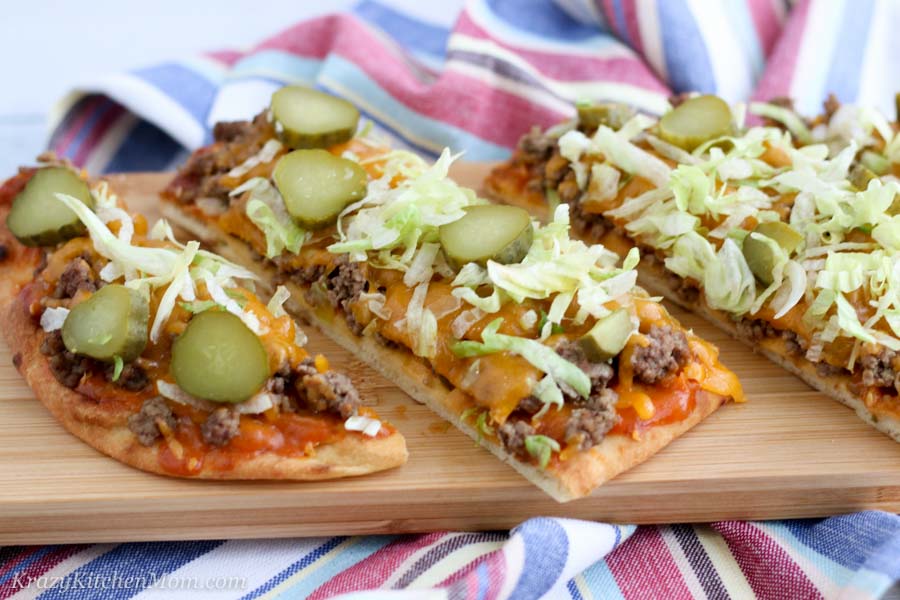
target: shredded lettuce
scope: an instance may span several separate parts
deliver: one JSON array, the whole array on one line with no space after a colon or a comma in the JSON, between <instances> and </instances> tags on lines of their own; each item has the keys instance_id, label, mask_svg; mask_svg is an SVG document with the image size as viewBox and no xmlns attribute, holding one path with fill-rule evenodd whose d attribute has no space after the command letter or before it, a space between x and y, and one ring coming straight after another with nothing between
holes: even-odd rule
<instances>
[{"instance_id":1,"label":"shredded lettuce","mask_svg":"<svg viewBox=\"0 0 900 600\"><path fill-rule=\"evenodd\" d=\"M547 467L553 452L560 452L560 446L558 442L552 438L544 435L530 435L525 438L525 448L529 455L538 461L539 466L543 469Z\"/></svg>"},{"instance_id":2,"label":"shredded lettuce","mask_svg":"<svg viewBox=\"0 0 900 600\"><path fill-rule=\"evenodd\" d=\"M621 268L616 267L618 256L599 245L590 246L569 237L569 206L564 203L558 207L551 222L543 226L536 223L533 244L520 263L505 265L488 261L486 273L474 267L465 268L453 283L460 286L452 291L455 295L487 312L496 312L505 296L519 303L529 299L545 299L553 297L553 322L558 323L574 297L583 311L579 320L583 321L589 314L599 318L608 312L604 305L612 300L621 299L632 290L636 282L634 267L639 259L637 251L628 257ZM492 294L485 298L478 296L474 289L487 283L494 287Z\"/></svg>"},{"instance_id":3,"label":"shredded lettuce","mask_svg":"<svg viewBox=\"0 0 900 600\"><path fill-rule=\"evenodd\" d=\"M286 315L287 313L284 308L284 304L290 297L290 292L285 286L279 285L274 292L267 305L267 309L276 319Z\"/></svg>"},{"instance_id":4,"label":"shredded lettuce","mask_svg":"<svg viewBox=\"0 0 900 600\"><path fill-rule=\"evenodd\" d=\"M296 224L287 211L283 199L278 191L268 179L257 177L249 180L231 192L232 196L239 195L249 191L250 195L246 204L245 213L252 223L264 233L267 245L266 252L266 257L271 259L281 255L285 251L297 254L300 250L307 237L307 232Z\"/></svg>"},{"instance_id":5,"label":"shredded lettuce","mask_svg":"<svg viewBox=\"0 0 900 600\"><path fill-rule=\"evenodd\" d=\"M348 253L352 260L366 260L369 251L368 262L376 266L404 270L408 270L421 244L437 242L439 226L458 220L462 217L467 206L482 203L471 190L461 187L446 176L455 157L447 149L431 167L410 153L392 152L384 157L383 176L369 185L367 197L347 207L341 214L338 221L339 241L327 247L332 253Z\"/></svg>"},{"instance_id":6,"label":"shredded lettuce","mask_svg":"<svg viewBox=\"0 0 900 600\"><path fill-rule=\"evenodd\" d=\"M199 243L194 241L182 246L172 239L172 247L154 247L136 246L114 235L103 221L92 211L77 199L64 194L56 194L57 199L72 210L79 218L87 229L96 251L110 262L101 270L101 277L108 283L122 278L128 287L148 293L150 289L166 288L158 304L150 332L151 341L157 341L162 327L168 319L179 298L188 302L196 301L196 281L205 281L212 295L213 288L234 287L236 278L252 281L256 277L247 270L210 253L199 249ZM153 230L166 237L171 236L171 228L166 225ZM244 314L238 306L242 320L252 322L253 316ZM214 298L219 303L223 303L221 298Z\"/></svg>"},{"instance_id":7,"label":"shredded lettuce","mask_svg":"<svg viewBox=\"0 0 900 600\"><path fill-rule=\"evenodd\" d=\"M520 356L534 366L552 377L554 381L566 384L586 399L590 393L590 379L579 367L561 357L551 348L538 341L497 333L504 319L498 318L486 326L482 332L482 342L466 340L455 343L451 348L455 355L462 358L481 356L506 351Z\"/></svg>"},{"instance_id":8,"label":"shredded lettuce","mask_svg":"<svg viewBox=\"0 0 900 600\"><path fill-rule=\"evenodd\" d=\"M415 289L408 305L405 317L407 332L412 342L412 351L417 356L432 358L436 355L437 347L437 320L433 312L424 306L427 296L429 283L420 283Z\"/></svg>"},{"instance_id":9,"label":"shredded lettuce","mask_svg":"<svg viewBox=\"0 0 900 600\"><path fill-rule=\"evenodd\" d=\"M753 114L760 116L769 118L782 123L801 144L808 144L812 142L813 138L809 129L800 117L791 109L768 103L756 102L750 104L749 111Z\"/></svg>"}]
</instances>

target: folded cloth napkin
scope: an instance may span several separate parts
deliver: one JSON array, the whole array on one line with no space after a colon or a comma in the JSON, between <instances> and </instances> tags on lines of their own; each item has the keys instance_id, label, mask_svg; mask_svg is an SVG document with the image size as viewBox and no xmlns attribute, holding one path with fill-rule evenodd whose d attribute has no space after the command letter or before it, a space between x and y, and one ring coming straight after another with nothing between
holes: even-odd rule
<instances>
[{"instance_id":1,"label":"folded cloth napkin","mask_svg":"<svg viewBox=\"0 0 900 600\"><path fill-rule=\"evenodd\" d=\"M573 99L623 100L653 114L663 112L670 94L694 90L717 93L732 101L791 95L802 112L816 113L828 91L843 101L890 107L900 79L894 60L900 43L891 26L900 23L900 4L888 1L802 0L795 5L777 0L648 0L472 1L463 6L452 29L423 19L410 1L395 0L389 5L365 0L350 13L304 21L248 51L224 51L89 81L62 101L52 117L51 148L96 173L167 169L208 139L214 121L249 118L265 106L272 91L285 83L304 82L350 99L392 143L433 157L446 145L474 160L503 159L531 124L547 126L571 115ZM544 518L531 519L508 533L467 533L280 540L0 548L0 596L105 598L126 596L193 597L203 588L222 598L273 596L322 598L376 588L366 598L626 598L649 597L880 598L900 577L900 518L882 512L866 512L821 520L633 527ZM85 587L94 577L105 577L110 585Z\"/></svg>"}]
</instances>

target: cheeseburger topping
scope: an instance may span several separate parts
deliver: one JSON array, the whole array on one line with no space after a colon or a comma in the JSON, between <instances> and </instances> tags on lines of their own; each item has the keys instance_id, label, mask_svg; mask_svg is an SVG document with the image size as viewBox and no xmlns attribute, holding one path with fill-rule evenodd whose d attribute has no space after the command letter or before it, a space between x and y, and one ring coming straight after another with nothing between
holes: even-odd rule
<instances>
[{"instance_id":1,"label":"cheeseburger topping","mask_svg":"<svg viewBox=\"0 0 900 600\"><path fill-rule=\"evenodd\" d=\"M895 272L900 271L900 218L897 207L900 140L896 127L876 111L830 102L826 116L807 121L795 113L789 103L753 103L748 112L766 119L763 126L743 127L744 106L730 110L718 97L691 97L657 121L648 117L635 117L615 131L601 124L591 135L577 129L557 133L556 149L565 162L561 168L543 154L545 182L553 169L563 182L570 172L578 182L579 193L568 199L584 219L609 223L620 228L670 270L701 289L706 304L749 322L760 319L772 322L778 329L794 329L808 358L852 371L858 358L900 349L900 286ZM562 183L555 184L562 198Z\"/></svg>"}]
</instances>

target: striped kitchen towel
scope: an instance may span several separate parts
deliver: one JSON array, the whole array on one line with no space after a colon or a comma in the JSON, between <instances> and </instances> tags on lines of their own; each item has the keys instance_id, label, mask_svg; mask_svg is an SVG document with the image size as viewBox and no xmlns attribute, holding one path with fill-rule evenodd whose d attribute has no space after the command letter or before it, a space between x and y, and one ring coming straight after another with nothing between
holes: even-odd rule
<instances>
[{"instance_id":1,"label":"striped kitchen towel","mask_svg":"<svg viewBox=\"0 0 900 600\"><path fill-rule=\"evenodd\" d=\"M436 599L445 600L568 598L574 599L699 598L759 598L792 600L826 598L861 600L880 598L900 575L900 520L884 513L868 512L816 521L748 522L720 522L705 526L616 526L561 519L536 518L507 533L436 533L418 536L382 536L271 540L214 541L80 546L14 547L0 549L0 598L83 599L136 598L152 600L287 598L319 600L336 597L372 600Z\"/></svg>"},{"instance_id":2,"label":"striped kitchen towel","mask_svg":"<svg viewBox=\"0 0 900 600\"><path fill-rule=\"evenodd\" d=\"M571 115L573 99L623 100L653 114L665 111L669 94L693 90L717 93L733 101L790 94L803 112L816 113L826 92L835 92L841 101L875 105L886 111L900 82L895 56L900 55L900 3L889 0L558 0L474 0L464 5L452 27L422 17L427 10L406 0L364 1L351 12L302 22L248 50L224 51L90 80L63 100L51 117L51 148L96 173L168 169L210 138L211 125L218 120L246 119L263 108L275 87L300 81L350 99L392 143L433 157L446 145L474 160L503 159L532 123L545 126ZM509 533L439 533L417 536L0 548L0 598L257 597L324 598L356 593L365 598L743 598L880 598L900 577L900 517L868 512L822 520L635 527L541 518L528 521Z\"/></svg>"}]
</instances>

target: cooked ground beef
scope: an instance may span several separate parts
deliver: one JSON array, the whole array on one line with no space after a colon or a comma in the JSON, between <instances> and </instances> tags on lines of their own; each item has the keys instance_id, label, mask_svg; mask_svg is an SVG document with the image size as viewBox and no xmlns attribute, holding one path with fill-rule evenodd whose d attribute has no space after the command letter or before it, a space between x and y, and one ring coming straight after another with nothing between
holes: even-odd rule
<instances>
[{"instance_id":1,"label":"cooked ground beef","mask_svg":"<svg viewBox=\"0 0 900 600\"><path fill-rule=\"evenodd\" d=\"M558 149L555 149L553 154L545 164L543 174L543 187L547 188L556 189L566 174L570 169L569 161L560 154Z\"/></svg>"},{"instance_id":2,"label":"cooked ground beef","mask_svg":"<svg viewBox=\"0 0 900 600\"><path fill-rule=\"evenodd\" d=\"M780 334L768 321L761 319L744 319L737 322L736 326L740 335L754 341L758 341L770 337L776 337Z\"/></svg>"},{"instance_id":3,"label":"cooked ground beef","mask_svg":"<svg viewBox=\"0 0 900 600\"><path fill-rule=\"evenodd\" d=\"M298 378L302 379L303 377L315 375L318 371L315 366L313 358L305 358L298 366L295 372Z\"/></svg>"},{"instance_id":4,"label":"cooked ground beef","mask_svg":"<svg viewBox=\"0 0 900 600\"><path fill-rule=\"evenodd\" d=\"M68 388L76 388L83 376L93 368L95 361L87 357L79 356L67 350L62 339L61 331L58 330L47 334L42 343L40 349L41 353L48 357L48 362L52 373L59 383Z\"/></svg>"},{"instance_id":5,"label":"cooked ground beef","mask_svg":"<svg viewBox=\"0 0 900 600\"><path fill-rule=\"evenodd\" d=\"M166 195L181 203L191 203L200 198L209 197L228 202L230 189L221 184L221 178L233 168L257 153L266 141L271 138L271 125L268 120L267 110L263 110L251 121L219 123L214 128L215 144L201 149L194 153L179 171L176 177L165 191Z\"/></svg>"},{"instance_id":6,"label":"cooked ground beef","mask_svg":"<svg viewBox=\"0 0 900 600\"><path fill-rule=\"evenodd\" d=\"M561 201L571 205L577 204L582 194L582 192L578 185L574 171L570 170L563 176L557 187L558 194Z\"/></svg>"},{"instance_id":7,"label":"cooked ground beef","mask_svg":"<svg viewBox=\"0 0 900 600\"><path fill-rule=\"evenodd\" d=\"M519 148L529 162L541 162L549 158L557 142L556 138L546 135L539 126L534 126L529 132L520 138L519 144Z\"/></svg>"},{"instance_id":8,"label":"cooked ground beef","mask_svg":"<svg viewBox=\"0 0 900 600\"><path fill-rule=\"evenodd\" d=\"M835 366L823 361L816 364L816 371L819 376L823 377L835 375L843 373L845 370L843 367Z\"/></svg>"},{"instance_id":9,"label":"cooked ground beef","mask_svg":"<svg viewBox=\"0 0 900 600\"><path fill-rule=\"evenodd\" d=\"M350 305L358 299L359 295L367 290L368 285L362 267L362 263L352 262L345 256L341 256L335 266L330 271L324 265L314 265L297 270L292 273L291 277L300 284L309 286L318 285L322 286L329 301L335 307L343 310L349 327L355 334L360 334L363 328L356 320L350 309Z\"/></svg>"},{"instance_id":10,"label":"cooked ground beef","mask_svg":"<svg viewBox=\"0 0 900 600\"><path fill-rule=\"evenodd\" d=\"M40 350L47 357L51 371L59 383L71 389L76 388L86 373L94 372L103 373L106 379L115 385L130 391L141 391L151 382L143 368L133 363L125 364L118 380L113 383L114 366L100 362L89 357L77 355L67 350L62 338L61 331L58 330L47 334L41 345Z\"/></svg>"},{"instance_id":11,"label":"cooked ground beef","mask_svg":"<svg viewBox=\"0 0 900 600\"><path fill-rule=\"evenodd\" d=\"M574 441L580 439L579 449L587 450L601 442L609 430L618 423L619 417L615 409L617 394L612 390L606 389L602 395L604 406L598 409L590 408L578 408L573 411L566 425L566 439Z\"/></svg>"},{"instance_id":12,"label":"cooked ground beef","mask_svg":"<svg viewBox=\"0 0 900 600\"><path fill-rule=\"evenodd\" d=\"M160 396L145 400L139 412L130 416L128 420L128 427L137 437L139 442L145 446L152 446L161 435L158 424L159 419L163 421L170 429L174 430L176 423L175 416L164 400Z\"/></svg>"},{"instance_id":13,"label":"cooked ground beef","mask_svg":"<svg viewBox=\"0 0 900 600\"><path fill-rule=\"evenodd\" d=\"M769 104L772 104L790 110L794 110L794 103L793 99L787 96L777 96L779 97L774 97L769 100Z\"/></svg>"},{"instance_id":14,"label":"cooked ground beef","mask_svg":"<svg viewBox=\"0 0 900 600\"><path fill-rule=\"evenodd\" d=\"M267 390L274 394L284 394L289 388L293 375L289 363L285 362L285 364L271 377L267 383ZM314 370L313 361L307 357L300 366L302 369L307 362Z\"/></svg>"},{"instance_id":15,"label":"cooked ground beef","mask_svg":"<svg viewBox=\"0 0 900 600\"><path fill-rule=\"evenodd\" d=\"M306 400L307 405L311 410L333 412L345 419L353 415L357 410L360 404L360 397L351 380L344 374L332 371L321 373L317 372L299 377L295 384L300 397Z\"/></svg>"},{"instance_id":16,"label":"cooked ground beef","mask_svg":"<svg viewBox=\"0 0 900 600\"><path fill-rule=\"evenodd\" d=\"M97 290L100 284L99 278L94 272L89 263L83 257L79 257L69 263L59 278L52 297L58 299L66 299L74 297L78 291L83 290L89 292L93 292Z\"/></svg>"},{"instance_id":17,"label":"cooked ground beef","mask_svg":"<svg viewBox=\"0 0 900 600\"><path fill-rule=\"evenodd\" d=\"M613 224L600 214L585 213L582 208L580 202L573 202L570 206L571 223L574 231L580 236L588 240L595 242L613 228Z\"/></svg>"},{"instance_id":18,"label":"cooked ground beef","mask_svg":"<svg viewBox=\"0 0 900 600\"><path fill-rule=\"evenodd\" d=\"M646 336L649 342L648 346L638 346L632 356L632 365L635 377L643 383L654 384L666 378L679 370L686 364L690 357L690 351L686 337L683 332L674 329L668 326L652 326Z\"/></svg>"},{"instance_id":19,"label":"cooked ground beef","mask_svg":"<svg viewBox=\"0 0 900 600\"><path fill-rule=\"evenodd\" d=\"M130 391L139 391L144 389L151 382L143 368L133 363L125 364L117 380L113 383L113 377L115 368L114 365L107 366L105 373L106 379L118 386Z\"/></svg>"},{"instance_id":20,"label":"cooked ground beef","mask_svg":"<svg viewBox=\"0 0 900 600\"><path fill-rule=\"evenodd\" d=\"M898 354L894 351L885 348L878 354L868 354L861 357L860 362L863 369L862 376L862 383L867 386L890 387L894 385L896 374L892 362Z\"/></svg>"},{"instance_id":21,"label":"cooked ground beef","mask_svg":"<svg viewBox=\"0 0 900 600\"><path fill-rule=\"evenodd\" d=\"M542 400L532 395L521 400L517 408L529 414L535 414L543 408L544 404Z\"/></svg>"},{"instance_id":22,"label":"cooked ground beef","mask_svg":"<svg viewBox=\"0 0 900 600\"><path fill-rule=\"evenodd\" d=\"M564 385L560 387L567 399L579 402L591 402L591 398L599 394L605 389L616 372L610 364L603 362L591 362L575 341L565 341L555 349L561 357L577 366L588 375L591 383L591 397L586 401L572 389Z\"/></svg>"},{"instance_id":23,"label":"cooked ground beef","mask_svg":"<svg viewBox=\"0 0 900 600\"><path fill-rule=\"evenodd\" d=\"M350 262L345 257L339 262L337 268L330 273L324 283L326 288L328 297L333 306L342 308L349 313L348 306L353 302L366 290L367 284L359 262Z\"/></svg>"},{"instance_id":24,"label":"cooked ground beef","mask_svg":"<svg viewBox=\"0 0 900 600\"><path fill-rule=\"evenodd\" d=\"M205 442L213 446L220 447L226 445L234 437L239 433L240 415L236 412L228 408L222 407L213 411L207 418L201 427L201 433Z\"/></svg>"},{"instance_id":25,"label":"cooked ground beef","mask_svg":"<svg viewBox=\"0 0 900 600\"><path fill-rule=\"evenodd\" d=\"M793 355L801 355L805 354L807 346L806 340L794 332L789 330L784 330L781 334L784 341L787 352Z\"/></svg>"},{"instance_id":26,"label":"cooked ground beef","mask_svg":"<svg viewBox=\"0 0 900 600\"><path fill-rule=\"evenodd\" d=\"M522 456L527 456L527 452L525 449L525 438L536 433L534 428L527 420L507 420L504 424L499 427L497 431L500 440L503 446L512 454Z\"/></svg>"},{"instance_id":27,"label":"cooked ground beef","mask_svg":"<svg viewBox=\"0 0 900 600\"><path fill-rule=\"evenodd\" d=\"M826 99L823 103L823 107L826 119L829 123L835 113L840 109L841 103L833 93L829 93L828 97Z\"/></svg>"},{"instance_id":28,"label":"cooked ground beef","mask_svg":"<svg viewBox=\"0 0 900 600\"><path fill-rule=\"evenodd\" d=\"M4 261L9 255L9 251L8 247L4 244L0 244L0 262Z\"/></svg>"},{"instance_id":29,"label":"cooked ground beef","mask_svg":"<svg viewBox=\"0 0 900 600\"><path fill-rule=\"evenodd\" d=\"M249 121L230 121L228 122L219 122L214 125L213 132L213 137L216 142L232 142L250 136L253 132L253 123Z\"/></svg>"},{"instance_id":30,"label":"cooked ground beef","mask_svg":"<svg viewBox=\"0 0 900 600\"><path fill-rule=\"evenodd\" d=\"M560 356L576 365L587 374L591 382L590 396L586 400L566 385L561 386L566 399L576 406L566 426L566 439L580 439L580 448L585 450L599 443L607 432L618 422L618 415L614 408L619 395L607 386L615 374L614 367L605 362L599 363L589 361L576 342L565 342L556 349ZM520 403L518 409L530 414L535 414L543 408L543 402L534 396L529 396ZM512 425L505 424L507 437L511 440L526 428L518 422ZM503 428L501 428L501 439L503 439ZM530 433L523 433L522 439Z\"/></svg>"},{"instance_id":31,"label":"cooked ground beef","mask_svg":"<svg viewBox=\"0 0 900 600\"><path fill-rule=\"evenodd\" d=\"M692 92L683 92L669 96L668 101L670 105L674 108L676 108L682 104L689 99L690 99Z\"/></svg>"}]
</instances>

